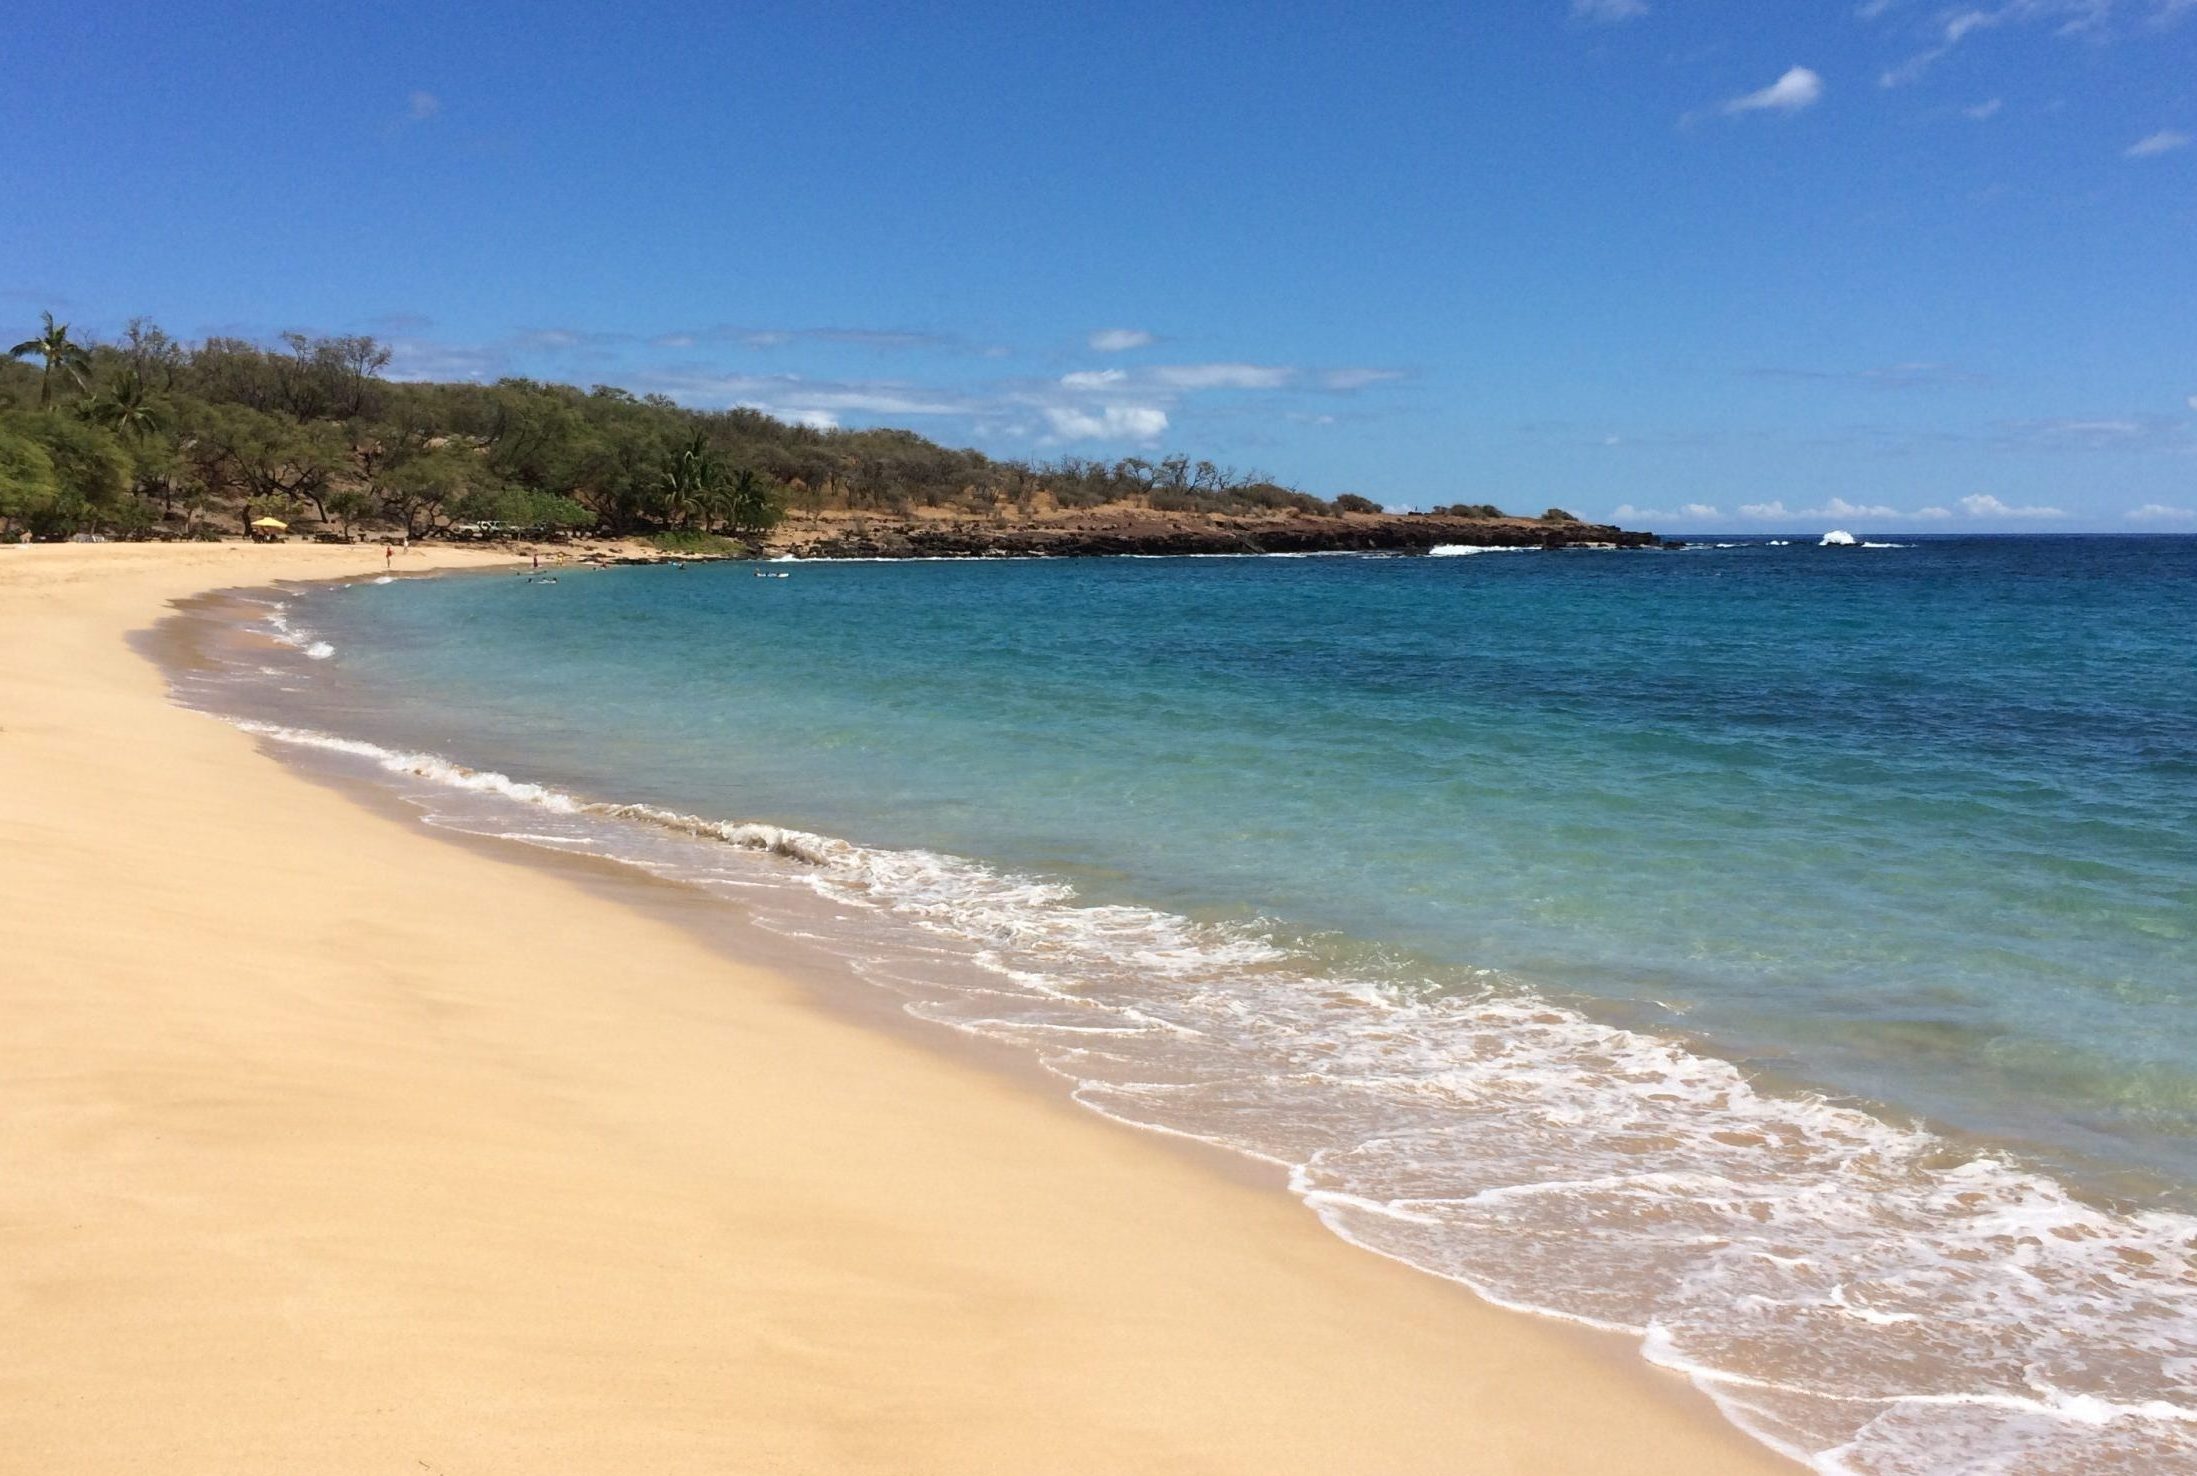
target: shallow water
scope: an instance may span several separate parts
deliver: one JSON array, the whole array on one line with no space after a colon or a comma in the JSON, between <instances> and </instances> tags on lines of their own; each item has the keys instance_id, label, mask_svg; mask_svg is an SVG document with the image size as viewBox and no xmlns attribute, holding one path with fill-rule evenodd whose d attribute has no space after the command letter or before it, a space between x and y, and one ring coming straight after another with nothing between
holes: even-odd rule
<instances>
[{"instance_id":1,"label":"shallow water","mask_svg":"<svg viewBox=\"0 0 2197 1476\"><path fill-rule=\"evenodd\" d=\"M1972 539L1838 550L1758 542L1672 554L795 565L786 581L721 566L373 583L297 596L269 613L292 654L209 700L395 777L442 822L616 855L727 893L789 931L817 932L925 1018L1027 1043L1100 1111L1271 1157L1338 1232L1513 1304L1636 1331L1652 1358L1694 1371L1744 1425L1830 1471L2197 1471L2197 1291L2189 1210L2197 1180L2197 539Z\"/></svg>"}]
</instances>

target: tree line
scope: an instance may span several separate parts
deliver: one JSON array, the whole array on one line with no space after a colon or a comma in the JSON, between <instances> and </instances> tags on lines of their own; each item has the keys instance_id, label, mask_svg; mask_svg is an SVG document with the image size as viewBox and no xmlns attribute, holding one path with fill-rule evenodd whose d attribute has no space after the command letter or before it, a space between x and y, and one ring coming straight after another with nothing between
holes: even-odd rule
<instances>
[{"instance_id":1,"label":"tree line","mask_svg":"<svg viewBox=\"0 0 2197 1476\"><path fill-rule=\"evenodd\" d=\"M1034 462L997 459L895 429L827 429L784 423L754 409L694 410L663 396L508 378L491 384L391 380L391 349L371 337L286 334L271 345L217 335L189 344L138 318L110 343L81 338L51 316L0 360L0 535L212 536L264 517L309 521L340 537L377 529L418 538L472 529L620 534L669 531L761 536L793 508L815 514L834 508L906 517L922 506L1003 520L1036 510L1130 502L1162 511L1217 513L1378 511L1371 501L1348 493L1333 502L1185 455Z\"/></svg>"}]
</instances>

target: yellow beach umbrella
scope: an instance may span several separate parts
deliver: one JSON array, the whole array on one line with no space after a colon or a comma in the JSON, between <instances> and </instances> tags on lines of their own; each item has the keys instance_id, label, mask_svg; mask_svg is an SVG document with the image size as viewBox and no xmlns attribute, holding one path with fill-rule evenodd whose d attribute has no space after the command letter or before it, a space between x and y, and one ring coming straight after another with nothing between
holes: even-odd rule
<instances>
[{"instance_id":1,"label":"yellow beach umbrella","mask_svg":"<svg viewBox=\"0 0 2197 1476\"><path fill-rule=\"evenodd\" d=\"M251 522L250 527L274 530L286 530L288 526L286 522L270 517L264 517Z\"/></svg>"}]
</instances>

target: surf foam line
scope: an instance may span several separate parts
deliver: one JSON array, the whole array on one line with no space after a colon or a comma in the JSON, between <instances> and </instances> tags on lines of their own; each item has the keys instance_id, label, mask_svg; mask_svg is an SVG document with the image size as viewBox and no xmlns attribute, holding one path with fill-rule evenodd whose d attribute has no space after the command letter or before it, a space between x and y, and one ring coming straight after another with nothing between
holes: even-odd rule
<instances>
[{"instance_id":1,"label":"surf foam line","mask_svg":"<svg viewBox=\"0 0 2197 1476\"><path fill-rule=\"evenodd\" d=\"M247 598L247 602L264 605L270 612L260 621L277 642L297 649L312 660L327 660L335 654L335 647L311 632L295 625L288 617L288 605L281 601L263 601Z\"/></svg>"},{"instance_id":2,"label":"surf foam line","mask_svg":"<svg viewBox=\"0 0 2197 1476\"><path fill-rule=\"evenodd\" d=\"M761 822L717 820L645 805L597 801L432 755L258 721L230 719L266 741L346 756L399 781L432 821L561 850L573 844L699 885L734 887L760 923L816 939L813 911L771 914L773 895L828 898L862 941L826 940L915 1017L1030 1048L1082 1104L1126 1125L1215 1144L1286 1169L1292 1191L1341 1239L1468 1287L1493 1304L1630 1334L1650 1361L1686 1374L1743 1430L1831 1476L2006 1472L2058 1476L2197 1471L2197 1217L2096 1207L2022 1165L1821 1097L1762 1092L1733 1064L1499 984L1444 992L1412 978L1333 974L1257 929L1211 925L1147 908L1086 903L1067 885L925 851L884 849Z\"/></svg>"}]
</instances>

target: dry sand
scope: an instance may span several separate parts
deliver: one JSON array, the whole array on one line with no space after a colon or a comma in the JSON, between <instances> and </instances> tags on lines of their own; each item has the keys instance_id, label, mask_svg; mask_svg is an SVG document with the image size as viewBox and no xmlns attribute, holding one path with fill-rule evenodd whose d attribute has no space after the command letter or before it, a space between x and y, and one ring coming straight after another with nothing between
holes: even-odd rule
<instances>
[{"instance_id":1,"label":"dry sand","mask_svg":"<svg viewBox=\"0 0 2197 1476\"><path fill-rule=\"evenodd\" d=\"M0 1340L0 1472L195 1473L1261 1472L1721 1472L1791 1470L1719 1423L1702 1398L1616 1343L1505 1312L1332 1239L1295 1201L924 1043L819 1009L808 986L749 965L566 874L460 846L289 771L228 725L168 705L158 673L125 643L173 598L210 587L380 570L378 549L225 546L0 548ZM449 551L405 556L409 569L485 558Z\"/></svg>"}]
</instances>

